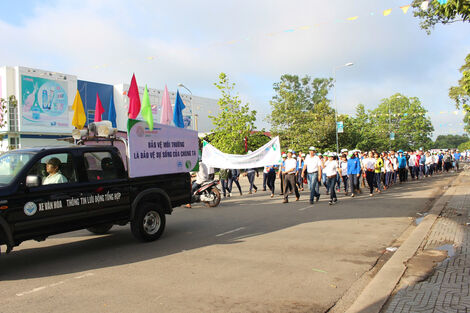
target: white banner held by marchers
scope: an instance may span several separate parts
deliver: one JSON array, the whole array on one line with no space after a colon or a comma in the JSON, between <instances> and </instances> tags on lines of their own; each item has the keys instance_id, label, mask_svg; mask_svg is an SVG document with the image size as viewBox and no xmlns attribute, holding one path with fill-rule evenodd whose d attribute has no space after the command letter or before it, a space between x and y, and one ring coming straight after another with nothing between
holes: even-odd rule
<instances>
[{"instance_id":1,"label":"white banner held by marchers","mask_svg":"<svg viewBox=\"0 0 470 313\"><path fill-rule=\"evenodd\" d=\"M202 162L209 166L207 167L229 169L242 169L262 167L272 165L276 165L281 163L281 153L279 137L275 137L269 142L260 148L253 152L245 155L226 154L217 149L209 143L205 143L202 153Z\"/></svg>"}]
</instances>

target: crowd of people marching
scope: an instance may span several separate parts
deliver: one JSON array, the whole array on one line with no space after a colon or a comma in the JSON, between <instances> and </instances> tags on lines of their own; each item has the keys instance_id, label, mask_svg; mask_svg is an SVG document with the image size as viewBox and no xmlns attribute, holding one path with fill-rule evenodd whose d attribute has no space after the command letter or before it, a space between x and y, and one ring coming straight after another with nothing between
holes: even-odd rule
<instances>
[{"instance_id":1,"label":"crowd of people marching","mask_svg":"<svg viewBox=\"0 0 470 313\"><path fill-rule=\"evenodd\" d=\"M322 184L326 189L326 193L330 198L329 204L331 205L337 202L337 192L343 191L346 196L354 197L362 192L361 188L367 186L370 196L388 189L395 183L401 184L409 180L418 180L438 173L447 172L452 169L458 171L461 161L470 159L470 152L461 153L457 150L449 151L393 151L380 153L376 151L362 152L358 150L349 151L344 148L339 155L333 152L317 153L316 147L310 147L307 155L300 151L296 152L290 149L282 155L282 161L281 165L266 166L263 171L263 191L269 189L271 193L271 199L275 194L275 179L280 178L281 194L284 198L283 202L288 203L289 194L295 194L297 202L300 198L300 192L306 184L310 192L310 205L320 199L320 188ZM241 175L240 170L221 169L219 174L224 197L232 195L232 183L236 184L241 196L242 190L238 180ZM245 171L243 175L247 177L250 184L249 193L257 192L258 188L255 184L255 176L259 175L257 169L252 168Z\"/></svg>"}]
</instances>

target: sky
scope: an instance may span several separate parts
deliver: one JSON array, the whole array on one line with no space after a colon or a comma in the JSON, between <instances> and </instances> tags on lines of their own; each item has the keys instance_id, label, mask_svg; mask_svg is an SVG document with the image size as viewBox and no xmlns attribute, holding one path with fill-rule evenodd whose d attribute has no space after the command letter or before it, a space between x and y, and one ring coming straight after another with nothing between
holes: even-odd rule
<instances>
[{"instance_id":1,"label":"sky","mask_svg":"<svg viewBox=\"0 0 470 313\"><path fill-rule=\"evenodd\" d=\"M461 75L459 70L470 51L470 23L456 23L449 25L437 25L429 36L419 26L419 19L414 17L411 8L405 15L399 6L408 5L412 0L227 0L223 1L195 0L140 0L132 1L118 0L22 1L0 0L0 66L24 66L74 75L80 79L115 84L129 82L133 72L139 84L162 90L167 83L169 90L176 90L178 83L183 83L196 95L218 99L219 92L214 86L220 72L225 72L234 83L241 98L257 111L257 127L270 129L266 116L272 111L269 102L274 95L273 85L284 74L308 75L312 77L333 77L333 68L338 68L336 72L337 107L340 114L354 114L356 106L361 103L370 109L375 108L382 100L398 92L410 97L418 97L427 110L435 128L434 137L441 134L463 134L462 115L448 97L448 88L456 85ZM391 15L383 16L383 10L392 9ZM350 67L339 67L349 62L355 63ZM358 16L354 21L346 19Z\"/></svg>"}]
</instances>

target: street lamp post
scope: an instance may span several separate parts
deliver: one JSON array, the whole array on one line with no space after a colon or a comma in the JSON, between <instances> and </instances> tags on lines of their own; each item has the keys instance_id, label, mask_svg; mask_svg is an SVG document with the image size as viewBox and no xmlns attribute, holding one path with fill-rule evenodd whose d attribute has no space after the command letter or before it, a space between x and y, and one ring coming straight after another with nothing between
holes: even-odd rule
<instances>
[{"instance_id":1,"label":"street lamp post","mask_svg":"<svg viewBox=\"0 0 470 313\"><path fill-rule=\"evenodd\" d=\"M190 89L185 86L184 84L180 83L178 83L178 86L183 88L187 90L190 94L191 95L190 99L191 111L191 120L194 124L193 125L193 130L198 130L197 127L197 120L196 122L194 116L193 99L193 95Z\"/></svg>"},{"instance_id":2,"label":"street lamp post","mask_svg":"<svg viewBox=\"0 0 470 313\"><path fill-rule=\"evenodd\" d=\"M355 64L350 62L343 65L339 66L333 68L334 90L334 97L335 113L335 117L336 141L336 153L339 154L338 135L338 123L337 118L338 112L336 100L336 70L344 67L348 67L353 65Z\"/></svg>"},{"instance_id":3,"label":"street lamp post","mask_svg":"<svg viewBox=\"0 0 470 313\"><path fill-rule=\"evenodd\" d=\"M389 101L388 109L389 117L389 151L391 151L391 140L392 142L391 137L391 101ZM402 96L398 96L394 99L400 99L401 97Z\"/></svg>"}]
</instances>

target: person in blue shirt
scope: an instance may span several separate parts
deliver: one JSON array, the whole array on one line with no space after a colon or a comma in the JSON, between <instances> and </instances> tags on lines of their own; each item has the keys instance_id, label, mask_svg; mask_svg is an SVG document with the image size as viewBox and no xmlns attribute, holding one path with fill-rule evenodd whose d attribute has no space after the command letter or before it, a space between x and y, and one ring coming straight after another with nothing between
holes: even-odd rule
<instances>
[{"instance_id":1,"label":"person in blue shirt","mask_svg":"<svg viewBox=\"0 0 470 313\"><path fill-rule=\"evenodd\" d=\"M459 169L459 163L462 157L461 152L460 154L459 150L456 150L453 156L454 156L455 165L457 172Z\"/></svg>"},{"instance_id":2,"label":"person in blue shirt","mask_svg":"<svg viewBox=\"0 0 470 313\"><path fill-rule=\"evenodd\" d=\"M356 192L360 193L359 180L360 173L361 169L361 166L359 158L357 158L355 154L352 154L347 162L347 168L348 180L350 181L351 185L351 190L352 192L351 197L354 197Z\"/></svg>"},{"instance_id":3,"label":"person in blue shirt","mask_svg":"<svg viewBox=\"0 0 470 313\"><path fill-rule=\"evenodd\" d=\"M420 157L421 155L419 162L419 173L421 180L426 173L425 170L426 155L424 154L422 150L420 150Z\"/></svg>"},{"instance_id":4,"label":"person in blue shirt","mask_svg":"<svg viewBox=\"0 0 470 313\"><path fill-rule=\"evenodd\" d=\"M398 156L397 158L398 164L399 180L400 184L404 182L405 180L405 175L407 162L406 155L405 157L402 150L399 150L398 152Z\"/></svg>"}]
</instances>

